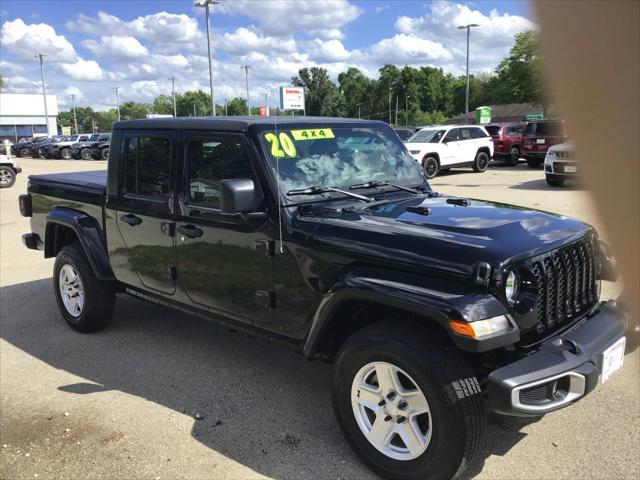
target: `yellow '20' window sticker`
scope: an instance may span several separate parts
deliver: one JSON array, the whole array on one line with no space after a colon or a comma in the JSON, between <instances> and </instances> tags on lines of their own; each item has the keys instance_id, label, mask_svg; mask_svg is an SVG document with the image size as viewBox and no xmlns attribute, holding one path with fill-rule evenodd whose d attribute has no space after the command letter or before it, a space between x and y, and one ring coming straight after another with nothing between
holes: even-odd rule
<instances>
[{"instance_id":1,"label":"yellow '20' window sticker","mask_svg":"<svg viewBox=\"0 0 640 480\"><path fill-rule=\"evenodd\" d=\"M295 130L291 130L291 134L296 141L309 140L313 140L328 139L335 138L332 129L328 128L321 129L313 129Z\"/></svg>"}]
</instances>

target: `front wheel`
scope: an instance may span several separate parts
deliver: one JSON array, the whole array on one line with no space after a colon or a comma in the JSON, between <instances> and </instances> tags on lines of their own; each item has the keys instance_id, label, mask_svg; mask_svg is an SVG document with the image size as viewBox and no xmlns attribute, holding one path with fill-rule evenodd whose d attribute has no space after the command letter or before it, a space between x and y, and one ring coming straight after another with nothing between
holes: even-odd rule
<instances>
[{"instance_id":1,"label":"front wheel","mask_svg":"<svg viewBox=\"0 0 640 480\"><path fill-rule=\"evenodd\" d=\"M540 167L543 161L544 160L529 158L527 158L527 164L529 167L530 168L535 169Z\"/></svg>"},{"instance_id":2,"label":"front wheel","mask_svg":"<svg viewBox=\"0 0 640 480\"><path fill-rule=\"evenodd\" d=\"M489 156L486 152L480 151L476 155L473 165L473 170L476 172L483 172L487 170L490 160Z\"/></svg>"},{"instance_id":3,"label":"front wheel","mask_svg":"<svg viewBox=\"0 0 640 480\"><path fill-rule=\"evenodd\" d=\"M101 152L101 159L104 160L108 160L109 158L109 148L103 148Z\"/></svg>"},{"instance_id":4,"label":"front wheel","mask_svg":"<svg viewBox=\"0 0 640 480\"><path fill-rule=\"evenodd\" d=\"M85 148L80 151L80 157L84 160L92 160L92 154L90 149L86 148Z\"/></svg>"},{"instance_id":5,"label":"front wheel","mask_svg":"<svg viewBox=\"0 0 640 480\"><path fill-rule=\"evenodd\" d=\"M67 160L71 159L72 157L71 150L67 148L61 151L61 158Z\"/></svg>"},{"instance_id":6,"label":"front wheel","mask_svg":"<svg viewBox=\"0 0 640 480\"><path fill-rule=\"evenodd\" d=\"M11 167L7 166L0 166L0 188L9 188L15 184L16 178L16 173Z\"/></svg>"},{"instance_id":7,"label":"front wheel","mask_svg":"<svg viewBox=\"0 0 640 480\"><path fill-rule=\"evenodd\" d=\"M439 164L436 158L432 157L426 157L423 162L423 168L425 176L429 179L433 178L437 175L439 168Z\"/></svg>"},{"instance_id":8,"label":"front wheel","mask_svg":"<svg viewBox=\"0 0 640 480\"><path fill-rule=\"evenodd\" d=\"M485 420L479 384L465 359L455 350L446 337L424 333L416 335L416 326L380 323L366 328L353 335L340 350L335 363L332 387L333 405L340 426L351 447L367 466L383 477L406 480L431 479L449 479L460 475L469 464L482 441Z\"/></svg>"},{"instance_id":9,"label":"front wheel","mask_svg":"<svg viewBox=\"0 0 640 480\"><path fill-rule=\"evenodd\" d=\"M30 154L29 150L26 148L22 148L24 149L21 149L19 153L20 153L20 157L28 157Z\"/></svg>"},{"instance_id":10,"label":"front wheel","mask_svg":"<svg viewBox=\"0 0 640 480\"><path fill-rule=\"evenodd\" d=\"M84 333L92 332L104 328L112 318L115 300L115 291L112 284L101 281L96 277L82 247L77 243L63 247L58 254L55 261L53 278L55 295L60 311L68 325L75 330Z\"/></svg>"},{"instance_id":11,"label":"front wheel","mask_svg":"<svg viewBox=\"0 0 640 480\"><path fill-rule=\"evenodd\" d=\"M554 176L546 175L546 181L549 186L558 187L562 186L564 184L565 180L565 179Z\"/></svg>"},{"instance_id":12,"label":"front wheel","mask_svg":"<svg viewBox=\"0 0 640 480\"><path fill-rule=\"evenodd\" d=\"M520 150L516 147L512 147L511 151L510 152L510 156L507 161L508 166L515 166L519 163L520 155Z\"/></svg>"}]
</instances>

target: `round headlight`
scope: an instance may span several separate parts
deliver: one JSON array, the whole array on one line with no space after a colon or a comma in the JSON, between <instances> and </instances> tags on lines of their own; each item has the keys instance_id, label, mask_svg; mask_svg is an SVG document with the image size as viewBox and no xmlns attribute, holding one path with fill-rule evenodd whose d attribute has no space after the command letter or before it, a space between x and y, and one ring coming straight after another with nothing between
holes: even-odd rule
<instances>
[{"instance_id":1,"label":"round headlight","mask_svg":"<svg viewBox=\"0 0 640 480\"><path fill-rule=\"evenodd\" d=\"M511 304L515 303L519 288L519 279L517 273L514 271L510 271L507 276L505 283L505 295L509 303Z\"/></svg>"}]
</instances>

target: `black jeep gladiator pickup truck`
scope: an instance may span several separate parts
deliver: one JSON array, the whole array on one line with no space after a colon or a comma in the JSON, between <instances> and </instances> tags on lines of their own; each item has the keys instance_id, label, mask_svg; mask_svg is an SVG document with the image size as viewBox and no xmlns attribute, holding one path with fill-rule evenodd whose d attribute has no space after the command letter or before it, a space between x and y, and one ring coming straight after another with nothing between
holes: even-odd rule
<instances>
[{"instance_id":1,"label":"black jeep gladiator pickup truck","mask_svg":"<svg viewBox=\"0 0 640 480\"><path fill-rule=\"evenodd\" d=\"M570 405L589 393L622 365L628 319L616 301L599 302L600 281L612 277L612 261L593 228L573 218L480 200L440 195L432 190L415 162L392 129L382 122L347 119L291 117L226 117L134 120L114 124L108 171L30 176L28 193L19 197L22 215L30 217L32 232L23 236L24 245L56 258L53 275L54 291L62 316L76 331L89 332L105 327L112 317L116 293L125 293L214 320L288 345L309 357L333 362L332 397L338 422L351 447L369 467L386 478L445 479L461 475L480 445L485 427L485 410L520 416L540 415Z\"/></svg>"}]
</instances>

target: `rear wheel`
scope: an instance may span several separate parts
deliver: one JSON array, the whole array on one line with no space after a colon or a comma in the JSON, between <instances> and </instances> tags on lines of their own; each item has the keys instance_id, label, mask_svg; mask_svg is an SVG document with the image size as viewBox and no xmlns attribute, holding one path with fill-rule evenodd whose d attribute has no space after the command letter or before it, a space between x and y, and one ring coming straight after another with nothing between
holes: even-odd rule
<instances>
[{"instance_id":1,"label":"rear wheel","mask_svg":"<svg viewBox=\"0 0 640 480\"><path fill-rule=\"evenodd\" d=\"M0 166L0 188L9 188L15 183L16 179L16 174L12 167L6 166Z\"/></svg>"},{"instance_id":2,"label":"rear wheel","mask_svg":"<svg viewBox=\"0 0 640 480\"><path fill-rule=\"evenodd\" d=\"M83 148L80 153L80 157L84 160L91 160L92 158L92 154L90 149L88 148Z\"/></svg>"},{"instance_id":3,"label":"rear wheel","mask_svg":"<svg viewBox=\"0 0 640 480\"><path fill-rule=\"evenodd\" d=\"M508 160L507 159L507 164L511 166L515 166L519 163L520 155L520 151L518 147L512 147L510 152L510 156Z\"/></svg>"},{"instance_id":4,"label":"rear wheel","mask_svg":"<svg viewBox=\"0 0 640 480\"><path fill-rule=\"evenodd\" d=\"M482 440L485 420L479 385L469 366L446 338L436 338L411 326L381 323L368 327L353 335L344 345L336 358L332 385L333 405L339 424L351 447L370 468L383 477L406 480L431 479L449 479L460 475L470 462Z\"/></svg>"},{"instance_id":5,"label":"rear wheel","mask_svg":"<svg viewBox=\"0 0 640 480\"><path fill-rule=\"evenodd\" d=\"M104 160L108 160L109 158L109 148L103 148L101 152L101 159Z\"/></svg>"},{"instance_id":6,"label":"rear wheel","mask_svg":"<svg viewBox=\"0 0 640 480\"><path fill-rule=\"evenodd\" d=\"M25 157L29 156L29 150L26 148L22 148L19 153L21 157Z\"/></svg>"},{"instance_id":7,"label":"rear wheel","mask_svg":"<svg viewBox=\"0 0 640 480\"><path fill-rule=\"evenodd\" d=\"M476 155L473 165L473 170L476 172L483 172L487 170L490 161L489 156L486 152L480 151Z\"/></svg>"},{"instance_id":8,"label":"rear wheel","mask_svg":"<svg viewBox=\"0 0 640 480\"><path fill-rule=\"evenodd\" d=\"M540 159L527 158L527 164L531 169L539 168L543 161Z\"/></svg>"},{"instance_id":9,"label":"rear wheel","mask_svg":"<svg viewBox=\"0 0 640 480\"><path fill-rule=\"evenodd\" d=\"M72 158L71 151L69 148L66 148L61 151L61 158L67 160L71 159Z\"/></svg>"},{"instance_id":10,"label":"rear wheel","mask_svg":"<svg viewBox=\"0 0 640 480\"><path fill-rule=\"evenodd\" d=\"M436 176L439 170L439 164L437 158L429 156L424 158L423 164L423 168L425 176L430 179Z\"/></svg>"},{"instance_id":11,"label":"rear wheel","mask_svg":"<svg viewBox=\"0 0 640 480\"><path fill-rule=\"evenodd\" d=\"M82 248L78 243L63 247L58 254L54 266L54 290L59 309L68 325L75 330L83 333L92 332L105 327L112 318L115 300L115 291L111 283L100 281L95 275Z\"/></svg>"}]
</instances>

